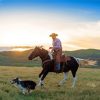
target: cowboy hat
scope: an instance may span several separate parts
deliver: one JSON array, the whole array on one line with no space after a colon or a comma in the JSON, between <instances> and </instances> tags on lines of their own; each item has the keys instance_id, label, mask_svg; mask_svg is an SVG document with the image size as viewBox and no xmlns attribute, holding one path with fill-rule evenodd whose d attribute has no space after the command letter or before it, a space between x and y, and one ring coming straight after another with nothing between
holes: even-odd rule
<instances>
[{"instance_id":1,"label":"cowboy hat","mask_svg":"<svg viewBox=\"0 0 100 100\"><path fill-rule=\"evenodd\" d=\"M53 33L49 35L50 37L57 36L59 35L55 33Z\"/></svg>"}]
</instances>

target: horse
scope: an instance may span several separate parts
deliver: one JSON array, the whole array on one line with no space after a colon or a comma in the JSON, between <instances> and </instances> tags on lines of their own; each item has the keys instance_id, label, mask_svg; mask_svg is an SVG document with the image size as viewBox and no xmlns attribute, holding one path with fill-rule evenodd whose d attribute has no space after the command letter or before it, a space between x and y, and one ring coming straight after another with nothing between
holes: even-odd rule
<instances>
[{"instance_id":1,"label":"horse","mask_svg":"<svg viewBox=\"0 0 100 100\"><path fill-rule=\"evenodd\" d=\"M37 86L43 86L44 84L44 79L47 75L49 72L53 72L56 73L55 68L55 58L54 60L50 52L47 50L41 47L37 46L33 49L32 53L28 56L29 61L30 60L31 60L37 57L41 57L40 58L42 61L42 68L43 68L40 74L39 75L39 82ZM84 64L87 65L91 65L93 64L94 66L95 62L93 63L89 63L93 61L92 60L84 59L82 59L70 56L62 56L62 58L66 58L62 60L60 64L61 68L60 73L64 72L64 79L59 82L58 86L60 86L64 84L67 79L68 72L71 71L73 78L72 88L73 87L75 87L76 81L77 80L76 73L80 65Z\"/></svg>"}]
</instances>

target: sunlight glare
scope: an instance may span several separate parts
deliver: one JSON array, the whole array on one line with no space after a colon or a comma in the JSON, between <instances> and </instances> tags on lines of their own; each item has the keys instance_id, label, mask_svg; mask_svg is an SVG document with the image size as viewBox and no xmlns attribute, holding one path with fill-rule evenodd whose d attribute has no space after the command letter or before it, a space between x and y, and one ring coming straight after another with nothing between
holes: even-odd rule
<instances>
[{"instance_id":1,"label":"sunlight glare","mask_svg":"<svg viewBox=\"0 0 100 100\"><path fill-rule=\"evenodd\" d=\"M25 51L30 49L28 48L15 48L11 50L14 51L21 51L19 52Z\"/></svg>"}]
</instances>

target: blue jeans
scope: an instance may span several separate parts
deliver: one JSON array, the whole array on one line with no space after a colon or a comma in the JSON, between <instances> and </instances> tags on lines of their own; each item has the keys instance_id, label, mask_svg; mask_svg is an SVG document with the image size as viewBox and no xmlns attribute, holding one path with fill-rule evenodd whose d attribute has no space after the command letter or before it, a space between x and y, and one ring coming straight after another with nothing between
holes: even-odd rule
<instances>
[{"instance_id":1,"label":"blue jeans","mask_svg":"<svg viewBox=\"0 0 100 100\"><path fill-rule=\"evenodd\" d=\"M60 63L56 62L56 70L59 71L60 69Z\"/></svg>"}]
</instances>

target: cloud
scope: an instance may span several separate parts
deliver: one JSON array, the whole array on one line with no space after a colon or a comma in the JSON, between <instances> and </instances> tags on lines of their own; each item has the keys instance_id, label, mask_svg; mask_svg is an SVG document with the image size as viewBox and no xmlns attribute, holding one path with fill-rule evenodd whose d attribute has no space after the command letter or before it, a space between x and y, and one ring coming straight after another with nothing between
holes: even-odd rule
<instances>
[{"instance_id":1,"label":"cloud","mask_svg":"<svg viewBox=\"0 0 100 100\"><path fill-rule=\"evenodd\" d=\"M47 12L47 15L43 13L33 12L21 12L17 11L19 12L9 12L3 13L3 11L0 15L0 45L2 45L4 40L6 43L5 37L9 36L10 39L10 37L17 38L22 37L23 39L24 40L19 42L22 42L26 40L24 39L27 39L26 43L32 44L33 41L31 41L32 38L32 40L39 38L37 37L41 36L41 42L43 37L44 40L45 38L44 44L45 42L50 43L49 36L49 35L51 32L55 32L59 34L59 38L62 40L63 46L64 49L71 50L85 48L96 48L100 49L100 44L99 46L100 40L100 20L96 21L77 21L67 18L53 14L48 14ZM35 38L33 37L36 36ZM23 44L25 43L21 43Z\"/></svg>"},{"instance_id":2,"label":"cloud","mask_svg":"<svg viewBox=\"0 0 100 100\"><path fill-rule=\"evenodd\" d=\"M77 49L83 48L81 49L90 48L95 48L100 49L100 44L99 46L100 40L100 21L96 21L98 22L78 22L68 23L67 22L66 27L67 28L63 27L63 33L66 33L63 35L67 36L67 34L70 38L70 39L69 41L65 40L67 41L63 41L64 47L64 49L68 49L69 46L70 48L70 50Z\"/></svg>"},{"instance_id":3,"label":"cloud","mask_svg":"<svg viewBox=\"0 0 100 100\"><path fill-rule=\"evenodd\" d=\"M78 38L73 40L69 42L66 42L66 46L67 44L70 45L68 44L72 45L77 46L84 49L89 48L95 48L100 49L100 43L99 45L100 41L100 37L86 37L84 38ZM76 47L76 49L77 49L77 48Z\"/></svg>"}]
</instances>

